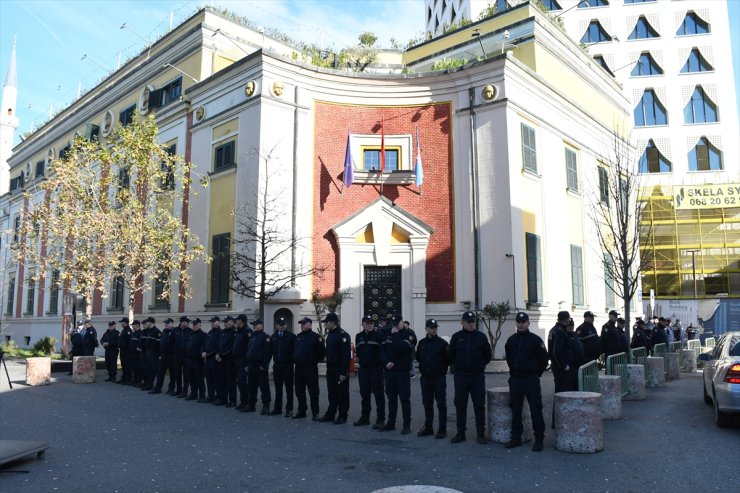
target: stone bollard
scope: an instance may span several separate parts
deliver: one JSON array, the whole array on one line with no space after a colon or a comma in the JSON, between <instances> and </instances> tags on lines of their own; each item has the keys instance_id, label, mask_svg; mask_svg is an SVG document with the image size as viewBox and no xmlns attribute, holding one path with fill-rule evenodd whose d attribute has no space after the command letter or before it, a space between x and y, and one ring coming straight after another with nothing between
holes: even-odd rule
<instances>
[{"instance_id":1,"label":"stone bollard","mask_svg":"<svg viewBox=\"0 0 740 493\"><path fill-rule=\"evenodd\" d=\"M674 380L680 377L679 355L676 353L668 353L665 360L666 368L666 380Z\"/></svg>"},{"instance_id":2,"label":"stone bollard","mask_svg":"<svg viewBox=\"0 0 740 493\"><path fill-rule=\"evenodd\" d=\"M488 436L487 438L496 443L505 443L512 439L511 435L512 415L510 404L509 387L496 387L487 390L487 411L488 424L487 428ZM533 430L529 408L526 398L523 403L522 416L523 431L521 439L523 443L529 441L533 438Z\"/></svg>"},{"instance_id":3,"label":"stone bollard","mask_svg":"<svg viewBox=\"0 0 740 493\"><path fill-rule=\"evenodd\" d=\"M49 385L51 381L51 357L32 357L26 359L26 385L30 386Z\"/></svg>"},{"instance_id":4,"label":"stone bollard","mask_svg":"<svg viewBox=\"0 0 740 493\"><path fill-rule=\"evenodd\" d=\"M680 371L690 372L692 373L697 371L697 355L695 350L691 349L681 350L683 360L683 364Z\"/></svg>"},{"instance_id":5,"label":"stone bollard","mask_svg":"<svg viewBox=\"0 0 740 493\"><path fill-rule=\"evenodd\" d=\"M555 394L553 403L554 409L555 430L554 434L555 448L562 451L573 453L595 453L603 450L603 421L601 411L602 394L591 392L561 392Z\"/></svg>"},{"instance_id":6,"label":"stone bollard","mask_svg":"<svg viewBox=\"0 0 740 493\"><path fill-rule=\"evenodd\" d=\"M645 385L645 367L641 364L627 364L628 372L628 392L624 400L645 400L646 396Z\"/></svg>"},{"instance_id":7,"label":"stone bollard","mask_svg":"<svg viewBox=\"0 0 740 493\"><path fill-rule=\"evenodd\" d=\"M73 359L73 383L94 383L96 378L96 356L75 356Z\"/></svg>"},{"instance_id":8,"label":"stone bollard","mask_svg":"<svg viewBox=\"0 0 740 493\"><path fill-rule=\"evenodd\" d=\"M661 357L647 357L647 373L645 379L647 388L653 388L662 387L665 383L665 370L664 359Z\"/></svg>"},{"instance_id":9,"label":"stone bollard","mask_svg":"<svg viewBox=\"0 0 740 493\"><path fill-rule=\"evenodd\" d=\"M599 375L598 379L599 381L600 392L602 396L601 405L602 415L603 419L619 419L621 416L622 402L621 377L614 375Z\"/></svg>"}]
</instances>

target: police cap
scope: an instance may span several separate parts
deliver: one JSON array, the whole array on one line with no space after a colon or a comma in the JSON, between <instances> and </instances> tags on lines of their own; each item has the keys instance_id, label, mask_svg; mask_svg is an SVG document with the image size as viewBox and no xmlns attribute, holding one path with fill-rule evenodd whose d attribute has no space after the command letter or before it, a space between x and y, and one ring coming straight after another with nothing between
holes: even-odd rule
<instances>
[{"instance_id":1,"label":"police cap","mask_svg":"<svg viewBox=\"0 0 740 493\"><path fill-rule=\"evenodd\" d=\"M475 321L477 317L475 313L471 311L467 311L463 313L462 317L462 321L466 322Z\"/></svg>"},{"instance_id":2,"label":"police cap","mask_svg":"<svg viewBox=\"0 0 740 493\"><path fill-rule=\"evenodd\" d=\"M529 321L529 317L527 313L523 312L518 312L515 318L516 322L524 322Z\"/></svg>"},{"instance_id":3,"label":"police cap","mask_svg":"<svg viewBox=\"0 0 740 493\"><path fill-rule=\"evenodd\" d=\"M429 319L428 321L427 319L425 326L428 328L437 328L438 326L436 319Z\"/></svg>"}]
</instances>

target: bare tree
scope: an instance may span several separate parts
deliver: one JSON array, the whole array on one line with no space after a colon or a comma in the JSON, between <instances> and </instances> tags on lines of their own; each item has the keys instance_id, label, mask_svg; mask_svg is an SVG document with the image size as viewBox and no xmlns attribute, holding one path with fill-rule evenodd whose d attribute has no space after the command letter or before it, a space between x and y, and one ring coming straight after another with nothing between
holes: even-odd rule
<instances>
[{"instance_id":1,"label":"bare tree","mask_svg":"<svg viewBox=\"0 0 740 493\"><path fill-rule=\"evenodd\" d=\"M313 304L317 319L318 325L318 333L323 336L324 334L324 330L322 320L327 313L335 313L340 309L343 302L349 295L349 290L336 291L335 293L329 296L322 296L320 291L317 287L312 293L311 302Z\"/></svg>"},{"instance_id":2,"label":"bare tree","mask_svg":"<svg viewBox=\"0 0 740 493\"><path fill-rule=\"evenodd\" d=\"M257 299L259 304L259 314L261 319L264 315L264 305L266 300L291 287L295 286L298 279L311 276L319 271L315 268L294 263L292 252L300 247L300 239L280 220L286 213L277 190L271 190L271 182L277 178L277 171L280 167L276 157L278 145L266 153L258 155L259 173L261 184L256 204L246 203L239 204L234 211L236 232L231 250L230 269L230 289L243 296Z\"/></svg>"},{"instance_id":3,"label":"bare tree","mask_svg":"<svg viewBox=\"0 0 740 493\"><path fill-rule=\"evenodd\" d=\"M599 167L599 194L594 196L589 209L589 216L595 224L599 250L604 268L605 281L608 288L622 301L628 339L629 340L631 303L639 287L641 274L651 262L647 255L640 256L641 247L646 251L652 251L653 233L651 224L643 220L645 204L638 201L641 185L641 176L638 172L639 164L628 138L622 136L616 128L612 133L611 149L609 151L609 162Z\"/></svg>"},{"instance_id":4,"label":"bare tree","mask_svg":"<svg viewBox=\"0 0 740 493\"><path fill-rule=\"evenodd\" d=\"M509 300L502 302L491 302L487 304L481 309L477 311L477 316L486 328L493 354L495 355L497 344L501 337L502 328L509 314L511 314L512 310ZM496 325L494 330L493 326L493 321Z\"/></svg>"}]
</instances>

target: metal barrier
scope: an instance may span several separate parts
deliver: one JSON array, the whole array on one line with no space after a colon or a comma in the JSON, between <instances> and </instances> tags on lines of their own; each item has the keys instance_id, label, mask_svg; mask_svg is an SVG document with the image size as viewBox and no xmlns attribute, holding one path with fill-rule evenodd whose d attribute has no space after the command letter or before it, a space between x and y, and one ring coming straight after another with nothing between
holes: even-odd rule
<instances>
[{"instance_id":1,"label":"metal barrier","mask_svg":"<svg viewBox=\"0 0 740 493\"><path fill-rule=\"evenodd\" d=\"M716 343L716 341L714 337L710 337L705 339L705 347L708 349L712 349L715 347Z\"/></svg>"},{"instance_id":2,"label":"metal barrier","mask_svg":"<svg viewBox=\"0 0 740 493\"><path fill-rule=\"evenodd\" d=\"M599 368L597 359L581 366L578 370L578 385L579 391L586 392L593 392L600 393L600 388L598 379L599 375Z\"/></svg>"},{"instance_id":3,"label":"metal barrier","mask_svg":"<svg viewBox=\"0 0 740 493\"><path fill-rule=\"evenodd\" d=\"M643 347L639 347L641 348L636 348L630 349L630 359L633 364L639 364L644 366L645 370L645 374L647 374L647 348Z\"/></svg>"},{"instance_id":4,"label":"metal barrier","mask_svg":"<svg viewBox=\"0 0 740 493\"><path fill-rule=\"evenodd\" d=\"M619 376L621 380L622 398L628 394L629 382L628 370L627 365L629 362L628 354L624 352L608 356L606 362L606 374L609 375Z\"/></svg>"},{"instance_id":5,"label":"metal barrier","mask_svg":"<svg viewBox=\"0 0 740 493\"><path fill-rule=\"evenodd\" d=\"M677 353L681 348L682 350L682 344L684 344L680 341L676 342L674 342L668 343L668 352L673 353Z\"/></svg>"},{"instance_id":6,"label":"metal barrier","mask_svg":"<svg viewBox=\"0 0 740 493\"><path fill-rule=\"evenodd\" d=\"M664 360L664 367L666 375L667 373L667 358L668 350L667 343L656 344L653 348L653 357L662 357Z\"/></svg>"},{"instance_id":7,"label":"metal barrier","mask_svg":"<svg viewBox=\"0 0 740 493\"><path fill-rule=\"evenodd\" d=\"M687 349L691 350L692 349L696 350L700 352L701 350L701 344L700 340L696 339L691 340L687 341Z\"/></svg>"}]
</instances>

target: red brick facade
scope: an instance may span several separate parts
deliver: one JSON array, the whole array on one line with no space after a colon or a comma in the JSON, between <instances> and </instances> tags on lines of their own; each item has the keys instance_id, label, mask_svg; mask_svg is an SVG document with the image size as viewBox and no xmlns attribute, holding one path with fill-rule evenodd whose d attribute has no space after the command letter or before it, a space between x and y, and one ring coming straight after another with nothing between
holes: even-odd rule
<instances>
[{"instance_id":1,"label":"red brick facade","mask_svg":"<svg viewBox=\"0 0 740 493\"><path fill-rule=\"evenodd\" d=\"M365 107L317 102L315 106L314 165L314 238L313 258L316 267L325 271L314 279L314 288L318 288L323 295L331 295L338 287L339 251L331 227L372 203L380 196L380 186L355 184L341 194L347 135L347 130L355 134L381 134L381 118L384 122L385 136L415 134L418 126L424 173L424 180L421 191L414 185L384 185L383 195L433 228L427 252L426 276L427 302L454 302L454 211L451 128L451 107L449 103L432 104L421 106ZM414 136L412 160L416 157L416 140ZM361 156L353 156L358 167Z\"/></svg>"}]
</instances>

